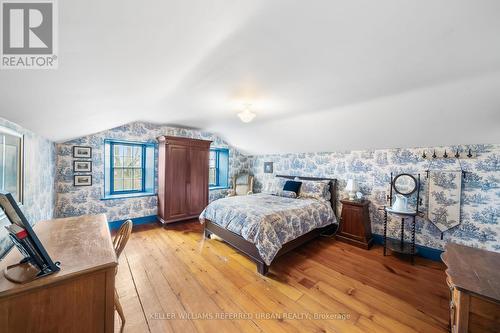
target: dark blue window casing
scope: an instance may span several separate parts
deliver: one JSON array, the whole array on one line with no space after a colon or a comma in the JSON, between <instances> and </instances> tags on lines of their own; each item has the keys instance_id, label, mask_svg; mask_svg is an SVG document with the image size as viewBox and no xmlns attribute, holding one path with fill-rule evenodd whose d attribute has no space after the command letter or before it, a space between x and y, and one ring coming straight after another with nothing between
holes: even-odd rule
<instances>
[{"instance_id":1,"label":"dark blue window casing","mask_svg":"<svg viewBox=\"0 0 500 333\"><path fill-rule=\"evenodd\" d=\"M209 188L227 188L229 184L228 175L229 177L229 150L224 148L210 148L209 171Z\"/></svg>"},{"instance_id":2,"label":"dark blue window casing","mask_svg":"<svg viewBox=\"0 0 500 333\"><path fill-rule=\"evenodd\" d=\"M132 142L113 140L105 140L105 198L112 198L122 196L135 196L143 194L150 194L154 193L154 178L155 144L151 143Z\"/></svg>"}]
</instances>

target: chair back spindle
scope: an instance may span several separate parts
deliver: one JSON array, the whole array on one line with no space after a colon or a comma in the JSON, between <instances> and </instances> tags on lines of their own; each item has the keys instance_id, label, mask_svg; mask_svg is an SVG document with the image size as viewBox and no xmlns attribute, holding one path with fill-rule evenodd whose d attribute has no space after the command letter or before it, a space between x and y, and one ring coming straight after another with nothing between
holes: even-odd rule
<instances>
[{"instance_id":1,"label":"chair back spindle","mask_svg":"<svg viewBox=\"0 0 500 333\"><path fill-rule=\"evenodd\" d=\"M129 239L132 230L132 226L133 224L131 220L126 220L120 227L115 237L114 236L113 244L116 254L117 258L119 258L121 253L125 247Z\"/></svg>"}]
</instances>

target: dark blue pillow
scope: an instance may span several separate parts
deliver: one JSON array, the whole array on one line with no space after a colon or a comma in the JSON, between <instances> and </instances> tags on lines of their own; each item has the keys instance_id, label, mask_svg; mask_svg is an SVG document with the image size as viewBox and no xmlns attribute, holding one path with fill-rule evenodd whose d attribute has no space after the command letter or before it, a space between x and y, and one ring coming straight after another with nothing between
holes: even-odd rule
<instances>
[{"instance_id":1,"label":"dark blue pillow","mask_svg":"<svg viewBox=\"0 0 500 333\"><path fill-rule=\"evenodd\" d=\"M298 195L302 182L294 181L289 180L288 182L287 180L283 188L283 191L292 191L296 193Z\"/></svg>"}]
</instances>

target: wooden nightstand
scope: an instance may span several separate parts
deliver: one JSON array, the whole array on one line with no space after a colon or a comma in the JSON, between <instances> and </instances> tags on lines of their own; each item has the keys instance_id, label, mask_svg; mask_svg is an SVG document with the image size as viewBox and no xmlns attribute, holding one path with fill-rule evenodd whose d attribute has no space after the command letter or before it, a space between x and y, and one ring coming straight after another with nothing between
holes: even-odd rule
<instances>
[{"instance_id":1,"label":"wooden nightstand","mask_svg":"<svg viewBox=\"0 0 500 333\"><path fill-rule=\"evenodd\" d=\"M341 200L342 205L342 210L339 231L336 238L361 248L368 249L372 246L373 240L371 230L371 225L368 207L370 202L366 200L360 201Z\"/></svg>"}]
</instances>

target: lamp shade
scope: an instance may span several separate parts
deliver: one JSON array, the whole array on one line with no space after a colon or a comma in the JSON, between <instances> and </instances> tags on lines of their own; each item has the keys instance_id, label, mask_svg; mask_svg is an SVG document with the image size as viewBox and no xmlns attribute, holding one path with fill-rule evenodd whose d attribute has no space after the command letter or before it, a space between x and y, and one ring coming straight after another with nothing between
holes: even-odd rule
<instances>
[{"instance_id":1,"label":"lamp shade","mask_svg":"<svg viewBox=\"0 0 500 333\"><path fill-rule=\"evenodd\" d=\"M358 189L356 181L353 179L348 179L347 184L345 188L345 191L348 192L354 192Z\"/></svg>"},{"instance_id":2,"label":"lamp shade","mask_svg":"<svg viewBox=\"0 0 500 333\"><path fill-rule=\"evenodd\" d=\"M251 112L252 111L246 110L245 111L238 113L238 116L242 122L247 123L251 122L254 118L255 118L256 114Z\"/></svg>"},{"instance_id":3,"label":"lamp shade","mask_svg":"<svg viewBox=\"0 0 500 333\"><path fill-rule=\"evenodd\" d=\"M256 116L256 114L255 113L251 111L251 106L250 104L246 104L244 109L245 110L237 114L240 119L242 122L247 123L251 122Z\"/></svg>"}]
</instances>

